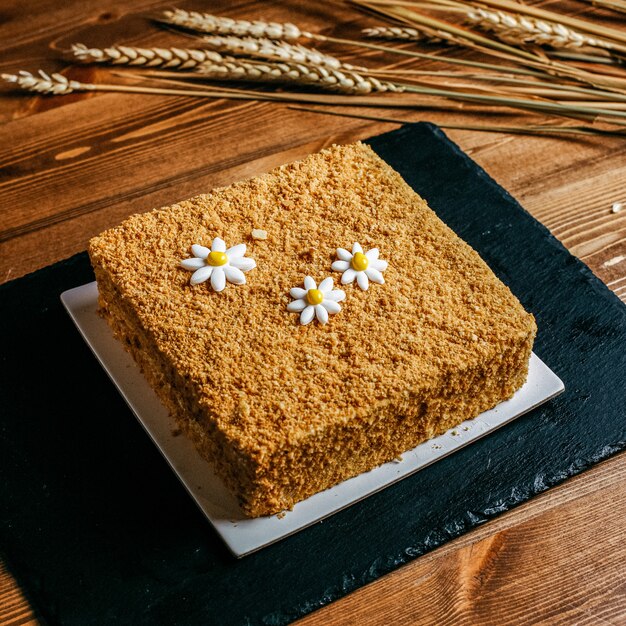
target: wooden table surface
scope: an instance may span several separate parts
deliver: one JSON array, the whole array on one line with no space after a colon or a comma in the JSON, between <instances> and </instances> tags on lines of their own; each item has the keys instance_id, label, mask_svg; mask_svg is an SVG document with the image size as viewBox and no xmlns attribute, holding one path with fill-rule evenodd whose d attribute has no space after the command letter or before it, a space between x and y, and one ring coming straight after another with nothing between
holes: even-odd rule
<instances>
[{"instance_id":1,"label":"wooden table surface","mask_svg":"<svg viewBox=\"0 0 626 626\"><path fill-rule=\"evenodd\" d=\"M36 97L3 90L0 94L0 207L0 281L8 281L85 249L88 238L127 216L257 174L337 142L349 142L393 129L396 125L296 111L276 103L194 99L185 97L107 94ZM619 455L508 513L303 619L302 624L514 624L529 623L574 624L626 623L626 455ZM598 275L619 297L626 301L626 212L611 212L613 203L626 201L626 142L620 138L562 139L450 130L449 135ZM104 3L93 0L4 0L0 9L0 71L70 68L62 53L73 41L99 46L116 43L189 46L189 40L154 27L146 16L173 3L160 0L114 0ZM357 36L361 27L374 24L376 20L333 2L256 2L212 2L209 10L220 15L293 21L308 30L341 36ZM8 570L0 565L0 626L37 623L37 619ZM367 110L371 113L415 121L451 122L520 121L516 114L483 115L447 110ZM373 66L396 66L399 57L372 53L358 59ZM69 70L72 76L97 81L107 70L85 68ZM574 12L589 11L588 5L556 3L551 5ZM178 5L190 9L208 9L200 0ZM341 50L344 58L355 58L353 49ZM420 68L437 66L421 62Z\"/></svg>"}]
</instances>

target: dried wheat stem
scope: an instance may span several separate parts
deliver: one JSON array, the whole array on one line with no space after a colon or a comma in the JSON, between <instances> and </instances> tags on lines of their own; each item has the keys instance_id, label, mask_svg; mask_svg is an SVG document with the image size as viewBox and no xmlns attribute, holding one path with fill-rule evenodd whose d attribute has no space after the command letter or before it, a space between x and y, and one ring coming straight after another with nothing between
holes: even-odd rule
<instances>
[{"instance_id":1,"label":"dried wheat stem","mask_svg":"<svg viewBox=\"0 0 626 626\"><path fill-rule=\"evenodd\" d=\"M603 39L626 44L626 32L622 29L608 27L588 20L557 12L544 9L540 6L527 4L518 0L481 0L474 4L486 5L497 10L502 10L510 13L526 15L553 23L563 24L580 32L584 32L593 35L599 36ZM424 2L413 0L368 0L371 9L377 5L388 5L392 7L403 6L421 6ZM443 7L455 9L461 7L464 3L457 0L429 0L431 4L438 4ZM607 3L626 4L621 0L603 0Z\"/></svg>"},{"instance_id":2,"label":"dried wheat stem","mask_svg":"<svg viewBox=\"0 0 626 626\"><path fill-rule=\"evenodd\" d=\"M559 23L554 23L528 16L511 14L503 11L478 8L467 13L468 22L485 30L492 32L503 41L515 44L527 44L531 43L550 46L559 49L576 49L588 47L594 47L610 50L614 49L614 45L610 42L590 36Z\"/></svg>"},{"instance_id":3,"label":"dried wheat stem","mask_svg":"<svg viewBox=\"0 0 626 626\"><path fill-rule=\"evenodd\" d=\"M621 13L626 13L626 3L622 2L605 0L591 0L591 5L599 7L612 10Z\"/></svg>"},{"instance_id":4,"label":"dried wheat stem","mask_svg":"<svg viewBox=\"0 0 626 626\"><path fill-rule=\"evenodd\" d=\"M362 33L367 37L372 38L391 40L423 41L431 39L422 32L416 29L408 27L395 27L377 26L379 27L374 27L362 29Z\"/></svg>"},{"instance_id":5,"label":"dried wheat stem","mask_svg":"<svg viewBox=\"0 0 626 626\"><path fill-rule=\"evenodd\" d=\"M305 63L337 70L362 70L365 68L357 68L351 65L344 63L335 57L324 54L320 51L297 44L293 44L283 41L275 41L265 38L241 37L226 35L203 36L203 42L211 48L217 50L230 52L232 54L272 60L278 60L288 62Z\"/></svg>"},{"instance_id":6,"label":"dried wheat stem","mask_svg":"<svg viewBox=\"0 0 626 626\"><path fill-rule=\"evenodd\" d=\"M88 84L70 80L59 74L49 75L40 71L39 78L27 72L21 71L17 75L9 74L2 74L2 78L29 91L52 94L67 94L77 91L91 90L149 94L206 97L210 98L221 97L239 99L251 99L293 101L342 105L411 107L413 103L403 98L383 98L354 95L345 96L337 95L303 94L244 92L238 93L231 90L165 89L150 87L108 84ZM626 127L626 116L626 112L606 109L578 104L567 105L556 102L550 102L495 96L472 94L406 85L406 91L429 96L441 96L455 100L468 101L484 104L494 104L529 110L561 114L570 117L583 117Z\"/></svg>"},{"instance_id":7,"label":"dried wheat stem","mask_svg":"<svg viewBox=\"0 0 626 626\"><path fill-rule=\"evenodd\" d=\"M422 29L437 30L444 33L440 36L452 41L456 39L459 43L468 47L505 60L524 65L558 77L612 89L617 89L621 92L626 81L618 77L584 71L574 66L549 59L544 55L476 34L474 31L460 28L451 23L435 19L395 5L392 9L375 9L389 18L402 20L411 25ZM352 0L356 5L371 9L372 5L361 0ZM363 42L361 45L378 49L388 49L388 47L370 44ZM396 53L418 55L412 51L395 49ZM329 37L327 41L338 42L346 41ZM482 0L487 4L497 0ZM508 0L498 0L505 4Z\"/></svg>"},{"instance_id":8,"label":"dried wheat stem","mask_svg":"<svg viewBox=\"0 0 626 626\"><path fill-rule=\"evenodd\" d=\"M215 63L208 62L200 65L196 68L196 72L208 77L224 80L252 80L257 81L280 82L298 85L312 85L328 90L352 94L364 94L376 92L403 92L403 88L392 83L350 71L343 71L322 67L290 62L280 62L276 63L236 59L230 61Z\"/></svg>"},{"instance_id":9,"label":"dried wheat stem","mask_svg":"<svg viewBox=\"0 0 626 626\"><path fill-rule=\"evenodd\" d=\"M608 136L625 136L625 130L606 130L583 126L561 126L549 125L515 126L482 125L470 124L443 124L439 123L438 126L445 129L476 130L476 131L509 133L532 134L550 133L581 134ZM398 124L404 124L412 121L388 117L337 111L310 107L289 105L287 108L291 109L336 116L370 120Z\"/></svg>"},{"instance_id":10,"label":"dried wheat stem","mask_svg":"<svg viewBox=\"0 0 626 626\"><path fill-rule=\"evenodd\" d=\"M25 90L43 94L64 95L76 91L91 90L96 89L94 85L82 83L68 79L63 75L56 73L49 74L39 69L38 76L34 75L29 72L21 70L16 74L9 74L5 73L1 74L1 78L10 83L13 83Z\"/></svg>"},{"instance_id":11,"label":"dried wheat stem","mask_svg":"<svg viewBox=\"0 0 626 626\"><path fill-rule=\"evenodd\" d=\"M215 16L207 13L193 12L177 9L170 11L165 11L161 20L169 24L204 33L225 35L246 36L250 37L289 40L295 40L301 37L308 37L309 33L301 31L296 25L289 23L280 23L259 21L237 20L231 18Z\"/></svg>"},{"instance_id":12,"label":"dried wheat stem","mask_svg":"<svg viewBox=\"0 0 626 626\"><path fill-rule=\"evenodd\" d=\"M365 28L361 31L366 37L370 37L374 39L382 39L408 41L427 41L431 43L441 43L443 39L417 29L406 26L376 26L372 28Z\"/></svg>"},{"instance_id":13,"label":"dried wheat stem","mask_svg":"<svg viewBox=\"0 0 626 626\"><path fill-rule=\"evenodd\" d=\"M73 44L71 50L77 59L86 62L106 63L116 65L125 65L185 69L189 69L208 61L219 62L225 58L213 50L167 48L143 48L124 46L115 46L102 49L96 48L89 48L82 44Z\"/></svg>"}]
</instances>

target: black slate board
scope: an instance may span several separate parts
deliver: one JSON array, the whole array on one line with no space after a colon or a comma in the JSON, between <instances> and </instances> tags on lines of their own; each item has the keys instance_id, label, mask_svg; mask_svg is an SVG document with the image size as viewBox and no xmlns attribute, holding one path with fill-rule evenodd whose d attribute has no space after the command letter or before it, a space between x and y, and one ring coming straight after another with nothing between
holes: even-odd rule
<instances>
[{"instance_id":1,"label":"black slate board","mask_svg":"<svg viewBox=\"0 0 626 626\"><path fill-rule=\"evenodd\" d=\"M93 279L85 253L0 287L2 358L0 437L0 547L43 616L53 624L283 624L336 599L626 447L626 308L611 292L474 163L432 125L417 124L371 139L369 143L426 199L443 220L473 246L536 317L539 329L535 351L565 381L566 393L488 437L315 526L239 561L231 557L136 421L62 309L58 294Z\"/></svg>"}]
</instances>

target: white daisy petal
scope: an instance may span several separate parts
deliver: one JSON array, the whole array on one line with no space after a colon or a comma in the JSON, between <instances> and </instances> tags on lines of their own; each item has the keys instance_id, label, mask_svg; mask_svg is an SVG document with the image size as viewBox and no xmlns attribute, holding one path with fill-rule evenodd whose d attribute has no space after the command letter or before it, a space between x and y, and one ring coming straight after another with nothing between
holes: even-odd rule
<instances>
[{"instance_id":1,"label":"white daisy petal","mask_svg":"<svg viewBox=\"0 0 626 626\"><path fill-rule=\"evenodd\" d=\"M328 315L328 311L320 304L315 306L315 314L317 318L317 319L321 324L325 324L327 323L329 318Z\"/></svg>"},{"instance_id":2,"label":"white daisy petal","mask_svg":"<svg viewBox=\"0 0 626 626\"><path fill-rule=\"evenodd\" d=\"M225 288L226 282L226 277L224 271L221 267L214 267L211 276L211 285L213 289L217 292L221 292Z\"/></svg>"},{"instance_id":3,"label":"white daisy petal","mask_svg":"<svg viewBox=\"0 0 626 626\"><path fill-rule=\"evenodd\" d=\"M216 291L221 291L225 288L227 280L232 283L238 285L245 284L246 279L243 273L256 267L255 260L243 257L246 251L246 244L238 244L226 250L226 242L217 236L212 242L210 249L198 244L193 244L191 248L195 258L188 258L180 262L180 267L194 272L190 281L193 286L210 279L212 288ZM212 252L223 252L226 256L226 263L221 266L209 265L207 259Z\"/></svg>"},{"instance_id":4,"label":"white daisy petal","mask_svg":"<svg viewBox=\"0 0 626 626\"><path fill-rule=\"evenodd\" d=\"M342 284L349 284L353 283L357 273L354 269L350 268L347 270L342 274L341 281Z\"/></svg>"},{"instance_id":5,"label":"white daisy petal","mask_svg":"<svg viewBox=\"0 0 626 626\"><path fill-rule=\"evenodd\" d=\"M358 252L363 253L363 250L360 244L356 242L353 244L352 253L353 255L357 253Z\"/></svg>"},{"instance_id":6,"label":"white daisy petal","mask_svg":"<svg viewBox=\"0 0 626 626\"><path fill-rule=\"evenodd\" d=\"M226 253L229 259L243 257L245 254L247 249L246 244L238 244L226 250Z\"/></svg>"},{"instance_id":7,"label":"white daisy petal","mask_svg":"<svg viewBox=\"0 0 626 626\"><path fill-rule=\"evenodd\" d=\"M325 299L321 304L330 314L335 314L341 311L341 307L338 302L329 299Z\"/></svg>"},{"instance_id":8,"label":"white daisy petal","mask_svg":"<svg viewBox=\"0 0 626 626\"><path fill-rule=\"evenodd\" d=\"M324 302L328 300L336 302L342 302L346 297L345 291L340 289L336 289L325 295Z\"/></svg>"},{"instance_id":9,"label":"white daisy petal","mask_svg":"<svg viewBox=\"0 0 626 626\"><path fill-rule=\"evenodd\" d=\"M250 271L256 267L256 263L254 259L243 257L229 258L229 264L233 267L237 268L244 272Z\"/></svg>"},{"instance_id":10,"label":"white daisy petal","mask_svg":"<svg viewBox=\"0 0 626 626\"><path fill-rule=\"evenodd\" d=\"M298 299L289 303L287 306L288 311L293 312L300 312L304 310L309 304L303 299Z\"/></svg>"},{"instance_id":11,"label":"white daisy petal","mask_svg":"<svg viewBox=\"0 0 626 626\"><path fill-rule=\"evenodd\" d=\"M290 290L290 294L292 298L300 299L305 297L307 292L305 291L307 290L297 287L295 287Z\"/></svg>"},{"instance_id":12,"label":"white daisy petal","mask_svg":"<svg viewBox=\"0 0 626 626\"><path fill-rule=\"evenodd\" d=\"M335 271L340 271L342 272L346 270L350 267L350 265L349 261L339 260L334 262L333 262L331 266L331 269Z\"/></svg>"},{"instance_id":13,"label":"white daisy petal","mask_svg":"<svg viewBox=\"0 0 626 626\"><path fill-rule=\"evenodd\" d=\"M352 258L353 255L347 250L343 248L338 248L337 251L337 255L340 260L349 262Z\"/></svg>"},{"instance_id":14,"label":"white daisy petal","mask_svg":"<svg viewBox=\"0 0 626 626\"><path fill-rule=\"evenodd\" d=\"M181 261L180 266L188 270L196 270L200 268L207 266L205 262L202 258L189 258Z\"/></svg>"},{"instance_id":15,"label":"white daisy petal","mask_svg":"<svg viewBox=\"0 0 626 626\"><path fill-rule=\"evenodd\" d=\"M372 260L369 265L371 268L379 271L382 272L386 270L388 266L388 262L383 260Z\"/></svg>"},{"instance_id":16,"label":"white daisy petal","mask_svg":"<svg viewBox=\"0 0 626 626\"><path fill-rule=\"evenodd\" d=\"M368 289L369 285L369 280L365 272L359 272L356 274L356 278L358 286L364 291Z\"/></svg>"},{"instance_id":17,"label":"white daisy petal","mask_svg":"<svg viewBox=\"0 0 626 626\"><path fill-rule=\"evenodd\" d=\"M191 277L190 282L192 285L196 285L206 281L210 278L213 271L213 266L205 266L201 268L194 272L194 273Z\"/></svg>"},{"instance_id":18,"label":"white daisy petal","mask_svg":"<svg viewBox=\"0 0 626 626\"><path fill-rule=\"evenodd\" d=\"M307 305L302 312L300 316L300 323L303 325L309 324L314 318L315 314L315 307L311 305Z\"/></svg>"},{"instance_id":19,"label":"white daisy petal","mask_svg":"<svg viewBox=\"0 0 626 626\"><path fill-rule=\"evenodd\" d=\"M311 276L306 276L304 280L304 286L305 290L316 289L317 287L316 283Z\"/></svg>"},{"instance_id":20,"label":"white daisy petal","mask_svg":"<svg viewBox=\"0 0 626 626\"><path fill-rule=\"evenodd\" d=\"M210 249L204 246L197 244L191 246L192 255L201 259L206 259L209 253L210 253Z\"/></svg>"},{"instance_id":21,"label":"white daisy petal","mask_svg":"<svg viewBox=\"0 0 626 626\"><path fill-rule=\"evenodd\" d=\"M373 268L369 268L365 270L366 277L373 282L379 284L384 284L384 278L381 272Z\"/></svg>"},{"instance_id":22,"label":"white daisy petal","mask_svg":"<svg viewBox=\"0 0 626 626\"><path fill-rule=\"evenodd\" d=\"M227 280L231 283L238 285L245 284L246 280L244 273L239 269L235 267L231 266L224 266L223 271Z\"/></svg>"},{"instance_id":23,"label":"white daisy petal","mask_svg":"<svg viewBox=\"0 0 626 626\"><path fill-rule=\"evenodd\" d=\"M320 284L318 288L323 294L326 294L332 290L333 286L333 278L331 277L326 277Z\"/></svg>"},{"instance_id":24,"label":"white daisy petal","mask_svg":"<svg viewBox=\"0 0 626 626\"><path fill-rule=\"evenodd\" d=\"M217 237L213 239L211 250L212 251L225 252L226 250L226 245L223 239Z\"/></svg>"},{"instance_id":25,"label":"white daisy petal","mask_svg":"<svg viewBox=\"0 0 626 626\"><path fill-rule=\"evenodd\" d=\"M376 260L379 256L379 249L377 248L372 248L372 249L368 251L365 255L369 262Z\"/></svg>"}]
</instances>

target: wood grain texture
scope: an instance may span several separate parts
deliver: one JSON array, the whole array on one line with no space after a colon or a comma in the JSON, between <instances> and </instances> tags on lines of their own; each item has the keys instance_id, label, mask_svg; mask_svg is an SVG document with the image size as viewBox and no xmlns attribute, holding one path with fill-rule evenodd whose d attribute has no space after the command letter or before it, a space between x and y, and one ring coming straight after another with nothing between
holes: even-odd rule
<instances>
[{"instance_id":1,"label":"wood grain texture","mask_svg":"<svg viewBox=\"0 0 626 626\"><path fill-rule=\"evenodd\" d=\"M281 104L113 94L79 94L56 98L25 96L3 86L0 98L0 282L13 279L84 249L89 238L132 213L147 210L265 171L336 142L348 142L390 130L394 125L294 111ZM626 455L619 456L304 619L305 624L414 624L626 623L626 486ZM613 202L626 202L626 142L617 138L557 139L450 130L449 135L626 302L626 211L611 213ZM147 16L172 4L156 0L69 0L5 0L0 8L0 71L51 69L85 80L97 80L107 75L106 68L71 68L62 53L75 41L97 46L118 43L137 45L188 44L187 38L151 27ZM282 1L226 3L212 2L211 11L234 16L292 21L309 30L350 37L376 21L338 3ZM5 567L0 570L0 626L36 623L35 616ZM486 123L470 106L454 111L366 110L408 121ZM370 51L358 58L364 64L399 67L408 61ZM503 111L489 114L489 120L515 123L532 118ZM587 4L557 3L575 13L590 10ZM187 9L207 9L204 3L180 2ZM356 49L340 51L346 60L355 60ZM438 64L427 62L419 67L436 69ZM606 12L597 17L610 25Z\"/></svg>"},{"instance_id":2,"label":"wood grain texture","mask_svg":"<svg viewBox=\"0 0 626 626\"><path fill-rule=\"evenodd\" d=\"M0 624L3 626L33 626L39 623L24 594L8 570L5 564L0 561Z\"/></svg>"},{"instance_id":3,"label":"wood grain texture","mask_svg":"<svg viewBox=\"0 0 626 626\"><path fill-rule=\"evenodd\" d=\"M626 511L626 455L621 455L602 464L489 523L299 621L302 626L324 625L329 626L405 624L419 625L450 624L474 626L480 624L512 625L537 623L590 625L623 623L626 618L626 545L623 540L623 527Z\"/></svg>"}]
</instances>

